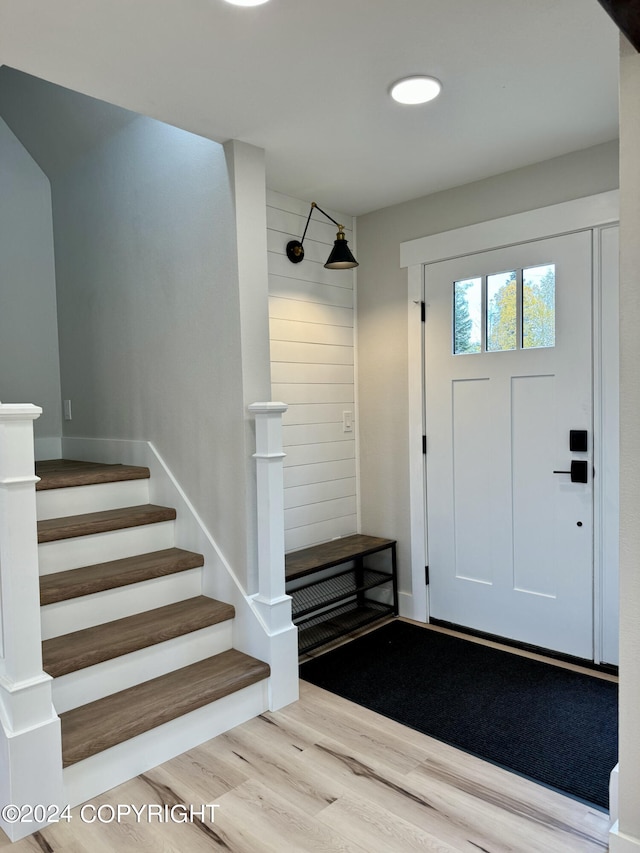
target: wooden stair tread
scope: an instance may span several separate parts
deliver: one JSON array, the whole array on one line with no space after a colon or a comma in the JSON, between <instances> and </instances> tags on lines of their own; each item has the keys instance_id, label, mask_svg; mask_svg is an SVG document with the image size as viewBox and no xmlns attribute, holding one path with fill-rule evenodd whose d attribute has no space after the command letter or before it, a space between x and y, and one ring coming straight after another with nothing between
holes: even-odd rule
<instances>
[{"instance_id":1,"label":"wooden stair tread","mask_svg":"<svg viewBox=\"0 0 640 853\"><path fill-rule=\"evenodd\" d=\"M198 596L193 598L43 641L43 669L52 676L57 677L121 656L233 618L236 613L233 606L205 596Z\"/></svg>"},{"instance_id":2,"label":"wooden stair tread","mask_svg":"<svg viewBox=\"0 0 640 853\"><path fill-rule=\"evenodd\" d=\"M36 462L35 469L36 475L42 479L36 484L36 491L105 483L150 478L150 473L147 467L59 459Z\"/></svg>"},{"instance_id":3,"label":"wooden stair tread","mask_svg":"<svg viewBox=\"0 0 640 853\"><path fill-rule=\"evenodd\" d=\"M176 509L149 504L141 505L71 516L42 520L38 522L38 542L42 543L122 529L176 519Z\"/></svg>"},{"instance_id":4,"label":"wooden stair tread","mask_svg":"<svg viewBox=\"0 0 640 853\"><path fill-rule=\"evenodd\" d=\"M268 677L271 672L267 664L233 649L215 656L61 714L63 753L63 766L66 767L127 740Z\"/></svg>"},{"instance_id":5,"label":"wooden stair tread","mask_svg":"<svg viewBox=\"0 0 640 853\"><path fill-rule=\"evenodd\" d=\"M201 554L177 548L171 548L135 556L41 576L40 581L40 604L46 605L136 583L202 566L205 560Z\"/></svg>"}]
</instances>

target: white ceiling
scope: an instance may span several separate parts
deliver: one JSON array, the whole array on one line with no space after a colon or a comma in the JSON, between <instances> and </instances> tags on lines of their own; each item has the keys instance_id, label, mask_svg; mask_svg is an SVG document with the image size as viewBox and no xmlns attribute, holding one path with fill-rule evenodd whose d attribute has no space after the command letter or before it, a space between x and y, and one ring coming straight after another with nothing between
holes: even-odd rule
<instances>
[{"instance_id":1,"label":"white ceiling","mask_svg":"<svg viewBox=\"0 0 640 853\"><path fill-rule=\"evenodd\" d=\"M614 139L617 135L618 33L596 0L274 0L255 8L234 7L221 0L3 0L0 9L0 59L2 63L220 141L235 137L266 150L268 187L355 215ZM438 100L420 107L403 107L392 102L387 95L389 84L410 73L430 74L442 80L444 90Z\"/></svg>"}]
</instances>

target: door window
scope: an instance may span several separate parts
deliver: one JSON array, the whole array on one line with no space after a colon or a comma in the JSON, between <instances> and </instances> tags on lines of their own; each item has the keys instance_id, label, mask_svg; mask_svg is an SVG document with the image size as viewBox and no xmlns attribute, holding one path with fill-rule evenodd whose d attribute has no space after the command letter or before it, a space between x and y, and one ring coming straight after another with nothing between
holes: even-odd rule
<instances>
[{"instance_id":1,"label":"door window","mask_svg":"<svg viewBox=\"0 0 640 853\"><path fill-rule=\"evenodd\" d=\"M460 355L555 347L555 291L556 277L555 264L544 264L519 269L497 272L453 282L453 320L452 347L454 355Z\"/></svg>"},{"instance_id":2,"label":"door window","mask_svg":"<svg viewBox=\"0 0 640 853\"><path fill-rule=\"evenodd\" d=\"M455 354L477 353L481 352L482 330L482 278L478 277L454 282L454 304L453 308L454 322L454 334L453 349Z\"/></svg>"},{"instance_id":3,"label":"door window","mask_svg":"<svg viewBox=\"0 0 640 853\"><path fill-rule=\"evenodd\" d=\"M486 350L492 352L514 350L517 346L517 332L518 294L516 270L507 272L491 274L486 277L487 298L486 337Z\"/></svg>"},{"instance_id":4,"label":"door window","mask_svg":"<svg viewBox=\"0 0 640 853\"><path fill-rule=\"evenodd\" d=\"M540 266L522 269L522 348L552 347L555 345L555 264L549 264Z\"/></svg>"}]
</instances>

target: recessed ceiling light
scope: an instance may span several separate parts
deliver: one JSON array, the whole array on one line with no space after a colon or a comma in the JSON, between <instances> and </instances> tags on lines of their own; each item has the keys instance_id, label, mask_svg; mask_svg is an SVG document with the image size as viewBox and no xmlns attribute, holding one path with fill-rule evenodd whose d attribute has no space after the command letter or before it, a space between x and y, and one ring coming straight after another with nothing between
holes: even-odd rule
<instances>
[{"instance_id":1,"label":"recessed ceiling light","mask_svg":"<svg viewBox=\"0 0 640 853\"><path fill-rule=\"evenodd\" d=\"M413 105L425 103L437 97L441 90L441 83L435 78L427 76L411 76L398 81L391 86L390 93L393 99L400 103L405 104Z\"/></svg>"},{"instance_id":2,"label":"recessed ceiling light","mask_svg":"<svg viewBox=\"0 0 640 853\"><path fill-rule=\"evenodd\" d=\"M267 0L226 0L228 3L239 6L255 6L260 5L269 1Z\"/></svg>"}]
</instances>

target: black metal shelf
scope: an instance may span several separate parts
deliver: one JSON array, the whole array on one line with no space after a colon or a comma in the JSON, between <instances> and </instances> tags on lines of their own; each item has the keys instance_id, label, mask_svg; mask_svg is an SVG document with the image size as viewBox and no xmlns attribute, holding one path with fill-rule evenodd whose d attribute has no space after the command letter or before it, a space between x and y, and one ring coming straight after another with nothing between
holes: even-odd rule
<instances>
[{"instance_id":1,"label":"black metal shelf","mask_svg":"<svg viewBox=\"0 0 640 853\"><path fill-rule=\"evenodd\" d=\"M330 642L384 617L398 614L396 541L362 534L355 534L290 553L285 558L286 592L292 596L292 609L293 621L298 627L299 650L301 654ZM366 595L370 590L384 587L382 598L392 600L391 604Z\"/></svg>"},{"instance_id":2,"label":"black metal shelf","mask_svg":"<svg viewBox=\"0 0 640 853\"><path fill-rule=\"evenodd\" d=\"M304 622L299 628L298 640L299 644L299 653L301 654L328 643L375 621L394 614L394 606L368 600L364 604L360 604L355 600L332 610L322 613Z\"/></svg>"},{"instance_id":3,"label":"black metal shelf","mask_svg":"<svg viewBox=\"0 0 640 853\"><path fill-rule=\"evenodd\" d=\"M386 572L365 568L357 576L352 568L339 574L320 580L296 590L291 591L293 602L293 618L298 619L322 607L327 607L363 592L393 581L393 576Z\"/></svg>"}]
</instances>

